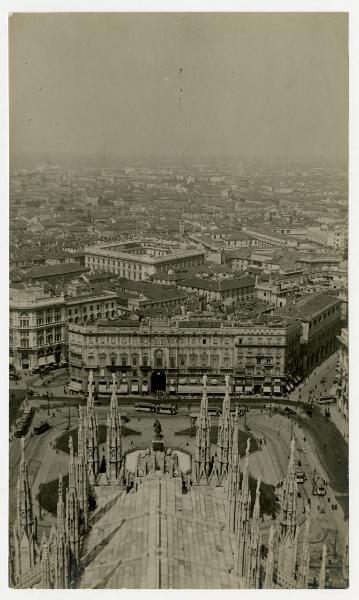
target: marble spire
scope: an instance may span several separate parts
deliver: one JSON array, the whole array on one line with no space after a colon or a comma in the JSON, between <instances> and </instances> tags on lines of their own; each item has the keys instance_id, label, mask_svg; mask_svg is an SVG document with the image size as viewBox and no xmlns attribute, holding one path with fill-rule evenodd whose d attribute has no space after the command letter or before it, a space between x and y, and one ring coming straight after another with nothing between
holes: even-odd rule
<instances>
[{"instance_id":1,"label":"marble spire","mask_svg":"<svg viewBox=\"0 0 359 600\"><path fill-rule=\"evenodd\" d=\"M309 539L311 519L309 506L307 508L306 513L306 517L304 527L304 532L301 551L299 563L298 574L298 587L301 589L306 589L308 586L309 572L310 554Z\"/></svg>"},{"instance_id":2,"label":"marble spire","mask_svg":"<svg viewBox=\"0 0 359 600\"><path fill-rule=\"evenodd\" d=\"M63 497L63 485L61 472L59 475L58 497L57 508L57 519L55 545L55 578L54 585L55 589L67 589L69 586L69 576L68 545L66 533L64 504Z\"/></svg>"},{"instance_id":3,"label":"marble spire","mask_svg":"<svg viewBox=\"0 0 359 600\"><path fill-rule=\"evenodd\" d=\"M326 572L327 552L327 548L325 543L323 546L322 553L320 570L319 575L319 583L318 585L319 589L325 589L326 577Z\"/></svg>"},{"instance_id":4,"label":"marble spire","mask_svg":"<svg viewBox=\"0 0 359 600\"><path fill-rule=\"evenodd\" d=\"M203 391L200 409L200 413L197 420L197 425L196 444L194 466L194 477L197 484L202 483L208 483L211 456L210 455L210 448L211 444L210 439L210 418L208 412L208 400L206 388L207 380L207 376L203 375Z\"/></svg>"},{"instance_id":5,"label":"marble spire","mask_svg":"<svg viewBox=\"0 0 359 600\"><path fill-rule=\"evenodd\" d=\"M228 514L228 529L230 533L234 534L237 528L238 506L240 499L240 483L241 479L239 447L238 442L238 409L236 409L234 420L232 442L232 446L231 457L227 482L227 497L229 505Z\"/></svg>"},{"instance_id":6,"label":"marble spire","mask_svg":"<svg viewBox=\"0 0 359 600\"><path fill-rule=\"evenodd\" d=\"M86 425L87 451L87 458L88 474L91 485L95 484L97 476L99 472L99 455L98 432L97 418L94 404L93 393L93 378L92 371L89 372L88 397L86 411Z\"/></svg>"},{"instance_id":7,"label":"marble spire","mask_svg":"<svg viewBox=\"0 0 359 600\"><path fill-rule=\"evenodd\" d=\"M260 522L260 493L261 477L259 477L257 482L255 502L251 522L249 539L247 560L246 573L246 587L250 589L258 589L259 585L261 570L261 545Z\"/></svg>"},{"instance_id":8,"label":"marble spire","mask_svg":"<svg viewBox=\"0 0 359 600\"><path fill-rule=\"evenodd\" d=\"M296 567L297 547L298 533L297 510L297 486L295 468L295 442L292 438L291 445L291 449L287 472L283 487L283 493L281 505L280 526L278 540L278 572L289 580L293 580Z\"/></svg>"},{"instance_id":9,"label":"marble spire","mask_svg":"<svg viewBox=\"0 0 359 600\"><path fill-rule=\"evenodd\" d=\"M232 441L232 424L230 408L230 387L229 376L226 374L226 389L222 407L222 412L219 419L218 427L217 452L214 464L214 475L216 478L218 483L221 484L223 480L227 478L231 459Z\"/></svg>"},{"instance_id":10,"label":"marble spire","mask_svg":"<svg viewBox=\"0 0 359 600\"><path fill-rule=\"evenodd\" d=\"M249 528L251 504L251 496L249 488L249 461L250 439L249 437L247 441L246 453L243 462L242 482L241 486L240 499L238 506L237 527L238 549L237 550L237 572L240 577L245 577L247 565L249 540Z\"/></svg>"},{"instance_id":11,"label":"marble spire","mask_svg":"<svg viewBox=\"0 0 359 600\"><path fill-rule=\"evenodd\" d=\"M263 586L264 589L273 589L273 582L274 560L274 538L275 530L273 525L271 525L269 533L268 546L268 552L266 561L265 574L265 578Z\"/></svg>"},{"instance_id":12,"label":"marble spire","mask_svg":"<svg viewBox=\"0 0 359 600\"><path fill-rule=\"evenodd\" d=\"M17 503L16 520L14 526L15 566L14 572L16 580L23 574L31 569L35 563L36 555L36 529L33 511L33 506L31 489L28 475L27 462L25 461L24 442L24 438L21 438L21 452L17 485Z\"/></svg>"},{"instance_id":13,"label":"marble spire","mask_svg":"<svg viewBox=\"0 0 359 600\"><path fill-rule=\"evenodd\" d=\"M109 413L107 417L107 422L106 461L106 471L108 482L111 484L115 484L119 483L119 477L121 468L122 456L122 429L121 416L119 411L116 390L116 377L113 373L113 383Z\"/></svg>"},{"instance_id":14,"label":"marble spire","mask_svg":"<svg viewBox=\"0 0 359 600\"><path fill-rule=\"evenodd\" d=\"M69 575L71 580L75 578L77 574L79 564L80 552L80 525L79 516L80 510L78 496L78 485L76 464L74 459L72 437L70 437L69 442L70 457L69 458L69 486L66 495L66 536L68 544L69 556Z\"/></svg>"},{"instance_id":15,"label":"marble spire","mask_svg":"<svg viewBox=\"0 0 359 600\"><path fill-rule=\"evenodd\" d=\"M43 533L41 544L41 589L51 589L51 581L50 562L49 551L47 539L45 533Z\"/></svg>"},{"instance_id":16,"label":"marble spire","mask_svg":"<svg viewBox=\"0 0 359 600\"><path fill-rule=\"evenodd\" d=\"M79 413L78 444L77 469L77 486L80 515L80 521L84 534L87 530L88 522L88 481L87 460L86 462L87 454L85 439L85 430L83 409L80 406Z\"/></svg>"}]
</instances>

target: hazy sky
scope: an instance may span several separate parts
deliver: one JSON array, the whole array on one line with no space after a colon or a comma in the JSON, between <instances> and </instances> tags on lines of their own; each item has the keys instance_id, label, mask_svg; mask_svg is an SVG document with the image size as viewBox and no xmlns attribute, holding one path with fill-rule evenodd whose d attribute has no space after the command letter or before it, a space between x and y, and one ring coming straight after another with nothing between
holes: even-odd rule
<instances>
[{"instance_id":1,"label":"hazy sky","mask_svg":"<svg viewBox=\"0 0 359 600\"><path fill-rule=\"evenodd\" d=\"M10 158L14 166L30 161L67 161L78 160L112 164L130 157L163 157L191 159L228 155L244 159L248 156L264 158L280 157L317 159L344 162L347 156L348 86L347 15L338 13L304 14L255 13L209 14L127 14L115 13L65 14L14 14L9 21L10 100Z\"/></svg>"}]
</instances>

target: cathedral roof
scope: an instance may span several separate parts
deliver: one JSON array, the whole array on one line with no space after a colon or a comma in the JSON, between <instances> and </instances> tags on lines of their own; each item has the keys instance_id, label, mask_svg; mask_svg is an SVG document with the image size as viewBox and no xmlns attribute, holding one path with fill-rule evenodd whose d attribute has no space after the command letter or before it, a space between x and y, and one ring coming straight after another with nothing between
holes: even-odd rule
<instances>
[{"instance_id":1,"label":"cathedral roof","mask_svg":"<svg viewBox=\"0 0 359 600\"><path fill-rule=\"evenodd\" d=\"M82 557L82 564L87 565L78 584L79 588L180 588L184 589L203 588L230 588L237 589L243 586L242 580L234 573L233 541L226 530L226 498L213 488L192 487L189 493L182 494L181 479L154 478L141 483L135 493L120 493L115 503L111 502L107 511L105 505L98 508L98 520L94 514L92 528L85 543L85 552Z\"/></svg>"}]
</instances>

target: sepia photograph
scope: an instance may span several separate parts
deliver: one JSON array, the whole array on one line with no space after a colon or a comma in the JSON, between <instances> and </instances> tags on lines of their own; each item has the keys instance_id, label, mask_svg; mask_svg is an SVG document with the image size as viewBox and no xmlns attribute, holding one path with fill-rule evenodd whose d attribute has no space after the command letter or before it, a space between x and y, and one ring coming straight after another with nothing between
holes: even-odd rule
<instances>
[{"instance_id":1,"label":"sepia photograph","mask_svg":"<svg viewBox=\"0 0 359 600\"><path fill-rule=\"evenodd\" d=\"M9 421L5 431L5 452L9 455L7 523L8 587L17 589L248 590L346 590L349 586L349 359L348 300L349 12L14 12L8 15L9 131L9 265Z\"/></svg>"}]
</instances>

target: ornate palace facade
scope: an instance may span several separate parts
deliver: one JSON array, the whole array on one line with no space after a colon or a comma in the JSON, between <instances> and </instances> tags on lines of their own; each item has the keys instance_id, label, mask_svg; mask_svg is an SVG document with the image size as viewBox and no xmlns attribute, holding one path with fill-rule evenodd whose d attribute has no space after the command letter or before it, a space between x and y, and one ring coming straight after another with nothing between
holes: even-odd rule
<instances>
[{"instance_id":1,"label":"ornate palace facade","mask_svg":"<svg viewBox=\"0 0 359 600\"><path fill-rule=\"evenodd\" d=\"M133 321L129 320L109 321L99 321L93 324L69 324L69 362L73 389L87 391L88 370L93 370L96 391L100 393L110 392L112 381L112 373L116 373L119 393L144 393L162 390L174 394L201 394L201 378L205 372L209 376L207 389L209 394L225 394L225 376L229 375L232 392L251 393L279 394L300 369L300 352L301 322L297 319L283 317L275 321L242 323L214 320L196 320L192 319Z\"/></svg>"}]
</instances>

